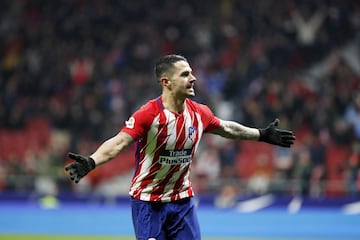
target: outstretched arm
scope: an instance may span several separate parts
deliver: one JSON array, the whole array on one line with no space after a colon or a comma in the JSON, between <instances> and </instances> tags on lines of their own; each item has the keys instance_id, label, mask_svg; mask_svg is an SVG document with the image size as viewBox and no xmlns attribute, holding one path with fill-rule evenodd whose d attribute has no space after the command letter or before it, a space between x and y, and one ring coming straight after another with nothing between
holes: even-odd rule
<instances>
[{"instance_id":1,"label":"outstretched arm","mask_svg":"<svg viewBox=\"0 0 360 240\"><path fill-rule=\"evenodd\" d=\"M220 126L216 129L212 131L211 132L211 133L222 136L223 137L231 139L246 140L258 140L260 136L260 133L258 129L245 126L239 123L232 121L230 121L220 120Z\"/></svg>"},{"instance_id":2,"label":"outstretched arm","mask_svg":"<svg viewBox=\"0 0 360 240\"><path fill-rule=\"evenodd\" d=\"M277 128L280 120L276 119L265 128L260 128L260 129L248 127L233 121L228 121L220 120L220 126L214 130L210 133L216 134L222 136L226 138L244 140L256 140L266 142L270 144L277 145L284 147L291 147L295 140L295 136L294 136L292 131L285 130Z\"/></svg>"},{"instance_id":3,"label":"outstretched arm","mask_svg":"<svg viewBox=\"0 0 360 240\"><path fill-rule=\"evenodd\" d=\"M109 161L114 158L118 155L130 145L133 141L132 137L126 133L120 132L115 136L107 140L103 143L100 146L92 155L88 157L73 153L68 154L69 157L75 161L65 166L65 170L69 173L71 180L77 183L92 170L97 166L104 163Z\"/></svg>"},{"instance_id":4,"label":"outstretched arm","mask_svg":"<svg viewBox=\"0 0 360 240\"><path fill-rule=\"evenodd\" d=\"M119 132L118 134L102 143L98 149L91 155L90 156L95 162L97 166L109 161L114 158L118 155L129 146L133 143L133 138L129 135L128 134L123 132Z\"/></svg>"}]
</instances>

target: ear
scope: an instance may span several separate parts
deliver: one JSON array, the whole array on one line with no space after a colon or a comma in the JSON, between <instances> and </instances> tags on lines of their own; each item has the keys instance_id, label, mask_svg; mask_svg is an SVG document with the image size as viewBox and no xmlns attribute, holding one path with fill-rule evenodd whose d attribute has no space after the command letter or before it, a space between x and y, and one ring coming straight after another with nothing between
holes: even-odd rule
<instances>
[{"instance_id":1,"label":"ear","mask_svg":"<svg viewBox=\"0 0 360 240\"><path fill-rule=\"evenodd\" d=\"M169 77L162 77L160 80L162 86L169 86L171 81L167 78Z\"/></svg>"}]
</instances>

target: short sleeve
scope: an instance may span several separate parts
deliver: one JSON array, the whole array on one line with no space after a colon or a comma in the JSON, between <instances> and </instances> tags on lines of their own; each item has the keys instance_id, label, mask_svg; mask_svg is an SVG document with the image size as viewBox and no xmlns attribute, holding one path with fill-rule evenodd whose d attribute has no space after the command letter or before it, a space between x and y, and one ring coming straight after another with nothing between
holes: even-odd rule
<instances>
[{"instance_id":1,"label":"short sleeve","mask_svg":"<svg viewBox=\"0 0 360 240\"><path fill-rule=\"evenodd\" d=\"M145 105L135 112L133 114L126 122L125 120L125 124L122 128L121 131L126 133L130 135L134 140L137 140L143 137L150 126L152 121L151 116L152 116L149 112L148 106Z\"/></svg>"},{"instance_id":2,"label":"short sleeve","mask_svg":"<svg viewBox=\"0 0 360 240\"><path fill-rule=\"evenodd\" d=\"M199 110L201 117L202 121L203 121L205 133L213 130L219 127L220 125L220 119L215 116L208 106L202 104L198 104Z\"/></svg>"}]
</instances>

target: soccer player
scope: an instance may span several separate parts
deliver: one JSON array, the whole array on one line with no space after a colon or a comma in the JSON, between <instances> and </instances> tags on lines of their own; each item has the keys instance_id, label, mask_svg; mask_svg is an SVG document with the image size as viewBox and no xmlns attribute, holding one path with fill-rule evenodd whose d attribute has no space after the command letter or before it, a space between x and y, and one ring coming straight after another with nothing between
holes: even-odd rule
<instances>
[{"instance_id":1,"label":"soccer player","mask_svg":"<svg viewBox=\"0 0 360 240\"><path fill-rule=\"evenodd\" d=\"M207 106L189 99L195 95L194 86L196 79L186 58L179 55L165 55L158 60L155 67L155 74L162 88L162 95L149 101L135 112L125 123L119 133L101 144L97 150L90 156L84 156L69 152L69 158L76 160L66 166L65 170L69 172L71 180L76 183L90 171L99 165L108 162L115 157L134 142L137 144L135 173L132 180L129 193L131 197L132 216L135 233L138 240L153 240L178 239L196 240L201 239L200 230L193 199L194 194L190 180L190 166L200 140L204 133L212 133L229 139L261 141L285 147L289 147L294 143L295 137L291 131L276 128L280 120L277 119L266 127L260 129L248 127L236 122L219 119Z\"/></svg>"}]
</instances>

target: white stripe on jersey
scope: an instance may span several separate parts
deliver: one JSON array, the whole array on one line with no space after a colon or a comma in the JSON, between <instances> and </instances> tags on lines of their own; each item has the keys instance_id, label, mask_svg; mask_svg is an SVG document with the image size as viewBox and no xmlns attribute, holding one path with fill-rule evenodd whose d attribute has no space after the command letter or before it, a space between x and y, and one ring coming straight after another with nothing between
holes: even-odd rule
<instances>
[{"instance_id":1,"label":"white stripe on jersey","mask_svg":"<svg viewBox=\"0 0 360 240\"><path fill-rule=\"evenodd\" d=\"M195 147L196 150L196 146L193 146L193 142L189 136L189 132L185 130L187 130L192 126L193 122L190 114L187 108L186 107L183 113L184 115L185 135L185 140L184 149L190 149L194 147ZM174 174L164 190L165 194L163 198L170 197L173 192L175 191L174 187L176 183L176 180L179 179L180 175L183 174L185 168L189 166L186 164L182 165L181 164L179 171L175 172ZM183 187L187 190L190 186L190 171L187 171L185 176L184 177ZM179 191L185 193L187 194L187 191ZM200 119L198 119L198 122L201 122Z\"/></svg>"},{"instance_id":2,"label":"white stripe on jersey","mask_svg":"<svg viewBox=\"0 0 360 240\"><path fill-rule=\"evenodd\" d=\"M147 144L139 151L141 152L145 150L145 154L144 159L140 160L141 162L137 165L141 168L139 173L136 179L132 180L135 184L131 187L131 194L135 190L139 188L142 182L142 179L147 176L148 172L148 170L150 170L154 163L153 163L152 159L154 159L154 155L156 152L156 141L148 141ZM148 131L147 139L154 139L158 137L159 132L156 133L152 131ZM161 115L159 115L154 118L152 125L154 125L159 124L160 116ZM142 200L149 201L150 199L150 195L142 195Z\"/></svg>"},{"instance_id":3,"label":"white stripe on jersey","mask_svg":"<svg viewBox=\"0 0 360 240\"><path fill-rule=\"evenodd\" d=\"M200 114L196 113L195 112L195 116L198 122L198 127L197 125L198 130L197 128L198 141L196 142L195 149L197 149L201 139L204 128L203 130L203 123L202 123Z\"/></svg>"},{"instance_id":4,"label":"white stripe on jersey","mask_svg":"<svg viewBox=\"0 0 360 240\"><path fill-rule=\"evenodd\" d=\"M175 115L169 111L165 109L164 109L167 125L168 140L166 142L166 149L173 149L175 148L176 138L176 123L177 123ZM153 187L152 189L153 191L155 186L156 187L158 182L162 181L163 176L166 176L166 173L170 170L171 166L172 165L165 165L160 168L153 181L151 185ZM156 160L154 164L158 162ZM165 187L165 191L166 193L166 189Z\"/></svg>"}]
</instances>

